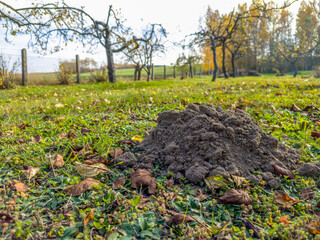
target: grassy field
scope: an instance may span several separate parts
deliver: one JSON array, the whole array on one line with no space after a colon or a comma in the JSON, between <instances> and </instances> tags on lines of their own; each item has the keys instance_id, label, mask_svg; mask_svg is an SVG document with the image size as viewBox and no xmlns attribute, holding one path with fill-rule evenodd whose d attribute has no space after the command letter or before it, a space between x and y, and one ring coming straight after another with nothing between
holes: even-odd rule
<instances>
[{"instance_id":1,"label":"grassy field","mask_svg":"<svg viewBox=\"0 0 320 240\"><path fill-rule=\"evenodd\" d=\"M29 73L28 78L28 83L31 85L49 85L58 84L57 75L56 73ZM119 81L132 81L134 78L134 68L130 68L126 69L117 69L116 71L116 75ZM82 73L81 76L81 82L84 83L92 83L92 75L95 73ZM155 78L158 79L163 79L164 75L164 68L162 67L155 67L154 70ZM167 66L166 71L168 78L172 78L173 76L173 67L169 66ZM146 72L143 69L141 74L142 80L145 80L147 76ZM19 75L17 81L21 83L21 75ZM76 81L76 76L74 73L72 77L73 77L74 81ZM180 74L177 70L176 75L177 73L177 78L179 78ZM197 74L199 74L199 71L197 71Z\"/></svg>"},{"instance_id":2,"label":"grassy field","mask_svg":"<svg viewBox=\"0 0 320 240\"><path fill-rule=\"evenodd\" d=\"M317 186L319 178L296 177L293 181L282 176L280 189L299 201L294 205L286 207L275 202L274 195L275 190L268 187L263 182L259 185L246 182L238 188L248 192L254 202L251 206L217 204L217 199L227 191L223 188L213 193L204 184L196 185L188 183L185 179L179 184L168 185L169 176L156 176L158 185L156 192L147 203L139 191L130 187L130 168L122 171L116 169L108 153L116 148L128 148L134 152L134 146L121 143L120 140L142 140L147 132L156 126L157 113L167 110L183 110L188 103L210 103L225 109L233 109L240 107L248 112L260 125L265 131L275 136L279 141L299 150L301 154L301 161L319 163L320 159L319 141L311 136L312 131L320 131L318 110L299 112L290 111L290 107L295 104L302 109L308 106L320 107L319 99L320 93L318 80L284 77L263 76L259 77L231 79L211 82L209 77L180 80L166 80L147 82L126 82L76 85L68 86L33 86L1 91L0 98L0 203L0 232L2 239L107 239L210 239L215 236L229 236L229 239L254 239L254 233L258 229L262 239L319 239L320 223L318 218L320 191ZM111 172L100 174L93 178L102 182L79 196L72 196L62 189L78 183L85 178L76 173L74 161L82 162L93 154L105 159ZM191 216L193 220L187 223L176 224L170 219L172 211ZM52 170L50 164L53 154L60 154L66 163L63 167ZM113 183L119 177L125 177L125 186L117 190L112 189ZM312 189L315 197L308 199L301 198L301 192L306 189ZM201 193L207 194L207 198L201 201L194 198ZM30 170L36 167L40 168L35 176L30 176ZM246 226L242 220L244 218L252 223L251 227ZM229 181L226 188L234 188L234 183Z\"/></svg>"}]
</instances>

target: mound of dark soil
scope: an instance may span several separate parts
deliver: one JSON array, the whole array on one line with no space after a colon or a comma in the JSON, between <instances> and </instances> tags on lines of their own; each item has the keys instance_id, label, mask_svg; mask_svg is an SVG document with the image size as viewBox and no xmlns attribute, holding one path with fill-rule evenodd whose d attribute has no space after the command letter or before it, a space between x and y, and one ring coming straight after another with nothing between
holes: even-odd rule
<instances>
[{"instance_id":1,"label":"mound of dark soil","mask_svg":"<svg viewBox=\"0 0 320 240\"><path fill-rule=\"evenodd\" d=\"M160 164L162 173L173 172L175 177L185 177L192 182L201 182L203 178L219 174L223 176L227 177L231 174L246 177L253 181L258 177L251 174L257 171L263 171L262 176L270 176L270 173L275 173L271 165L274 164L289 169L296 169L300 158L299 152L292 148L288 149L284 144L278 142L276 138L264 132L248 113L240 110L235 112L228 110L224 111L220 107L215 108L211 105L199 105L191 104L183 111L167 111L159 114L157 127L151 131L144 141L139 144L140 154L138 163L139 167L153 169L156 164Z\"/></svg>"}]
</instances>

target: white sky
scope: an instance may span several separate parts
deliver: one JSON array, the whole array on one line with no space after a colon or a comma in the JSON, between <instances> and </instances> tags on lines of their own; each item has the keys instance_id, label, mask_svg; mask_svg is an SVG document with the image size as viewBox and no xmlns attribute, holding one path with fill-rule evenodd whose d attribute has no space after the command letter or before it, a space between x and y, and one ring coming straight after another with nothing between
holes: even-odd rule
<instances>
[{"instance_id":1,"label":"white sky","mask_svg":"<svg viewBox=\"0 0 320 240\"><path fill-rule=\"evenodd\" d=\"M199 18L204 15L208 6L215 10L216 8L221 12L227 12L237 7L238 3L252 2L248 0L198 0L194 1L186 0L122 0L65 0L70 6L85 6L85 8L91 15L100 20L104 20L107 13L108 7L111 3L115 9L120 9L123 17L127 19L126 25L138 31L149 23L161 23L169 33L168 40L175 42L180 41L187 35L197 31L199 26ZM105 61L106 57L105 52L102 48L98 48L98 53L93 55L87 54L82 46L76 49L74 44L69 44L68 50L52 55L47 55L47 58L73 58L76 53L80 54L81 59L88 56L100 61ZM10 44L6 43L3 36L0 39L0 53L19 53L19 50L27 46L28 39L22 38L19 36ZM182 49L172 47L172 44L168 44L166 54L155 58L155 64L169 64L174 63ZM26 6L31 0L22 1L12 0L12 5ZM115 56L116 62L122 61L121 55L117 54ZM299 3L295 3L293 7L294 12L299 7ZM34 56L37 54L33 53L31 48L28 51L29 56ZM0 34L4 32L0 30ZM277 0L276 2L282 2Z\"/></svg>"}]
</instances>

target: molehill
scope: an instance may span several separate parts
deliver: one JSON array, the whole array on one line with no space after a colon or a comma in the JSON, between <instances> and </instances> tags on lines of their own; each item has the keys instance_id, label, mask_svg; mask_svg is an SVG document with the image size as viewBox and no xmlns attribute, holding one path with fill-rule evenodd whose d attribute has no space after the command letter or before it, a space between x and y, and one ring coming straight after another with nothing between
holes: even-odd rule
<instances>
[{"instance_id":1,"label":"molehill","mask_svg":"<svg viewBox=\"0 0 320 240\"><path fill-rule=\"evenodd\" d=\"M274 173L273 164L289 169L296 169L299 163L300 156L297 150L288 147L284 144L279 142L275 137L264 132L250 115L243 111L239 110L234 111L228 110L224 111L221 107L215 108L209 104L204 105L190 104L184 111L168 111L159 113L158 120L158 124L138 146L140 153L137 163L139 168L146 168L152 170L158 163L160 166L160 173L165 174L172 172L176 178L186 177L190 182L200 182L205 178L210 176L221 175L225 177L232 175L242 176L254 182L258 182L265 178L268 181L273 178L271 173ZM261 175L252 174L257 171L262 171Z\"/></svg>"}]
</instances>

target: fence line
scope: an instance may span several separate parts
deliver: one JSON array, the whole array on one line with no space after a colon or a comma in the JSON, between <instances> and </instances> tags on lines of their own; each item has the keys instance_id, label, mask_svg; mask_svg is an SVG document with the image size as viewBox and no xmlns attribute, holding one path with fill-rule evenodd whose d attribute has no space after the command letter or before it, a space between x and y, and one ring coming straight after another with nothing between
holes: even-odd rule
<instances>
[{"instance_id":1,"label":"fence line","mask_svg":"<svg viewBox=\"0 0 320 240\"><path fill-rule=\"evenodd\" d=\"M100 70L106 66L105 62L99 62L93 61L93 63L86 64L84 63L85 59L80 59L79 55L76 55L75 58L56 58L45 56L28 55L26 49L22 49L19 55L11 52L18 50L13 49L9 49L9 53L2 53L1 48L0 49L0 55L5 56L14 57L14 60L20 62L20 68L17 72L21 78L20 83L24 86L28 84L55 84L57 81L56 74L59 70L59 63L64 62L68 63L72 66L75 77L76 83L80 83L88 80L93 75L95 71ZM160 79L177 78L185 78L189 74L179 71L176 66L156 65L152 65L150 80ZM134 80L134 68L116 68L116 75L119 80ZM211 72L205 72L198 68L194 70L194 76L207 75ZM147 77L146 71L142 70L141 75L141 79L145 80ZM91 58L85 58L90 60Z\"/></svg>"}]
</instances>

